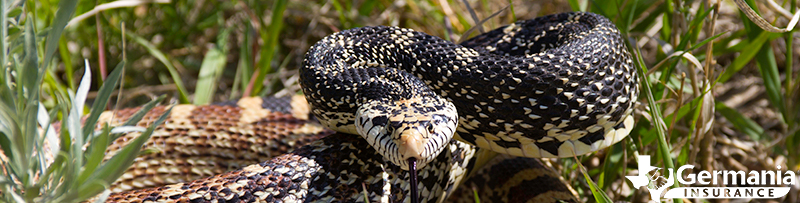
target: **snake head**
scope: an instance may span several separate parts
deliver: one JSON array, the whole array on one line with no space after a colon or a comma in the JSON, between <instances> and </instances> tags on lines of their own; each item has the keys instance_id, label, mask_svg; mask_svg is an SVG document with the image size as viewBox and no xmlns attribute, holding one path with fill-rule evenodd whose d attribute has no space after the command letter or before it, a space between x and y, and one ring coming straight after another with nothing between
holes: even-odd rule
<instances>
[{"instance_id":1,"label":"snake head","mask_svg":"<svg viewBox=\"0 0 800 203\"><path fill-rule=\"evenodd\" d=\"M356 115L356 129L369 143L372 147L386 159L405 170L409 170L409 159L417 159L417 168L423 168L442 151L452 138L456 130L458 117L455 107L452 103L440 98L429 101L421 101L426 99L415 98L396 101L374 100L360 107Z\"/></svg>"}]
</instances>

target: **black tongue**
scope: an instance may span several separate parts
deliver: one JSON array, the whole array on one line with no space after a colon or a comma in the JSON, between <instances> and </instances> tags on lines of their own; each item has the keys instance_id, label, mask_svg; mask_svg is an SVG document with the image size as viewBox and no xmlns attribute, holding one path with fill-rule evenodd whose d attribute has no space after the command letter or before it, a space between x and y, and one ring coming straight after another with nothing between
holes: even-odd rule
<instances>
[{"instance_id":1,"label":"black tongue","mask_svg":"<svg viewBox=\"0 0 800 203\"><path fill-rule=\"evenodd\" d=\"M410 158L408 159L409 165L409 169L411 197L411 203L419 203L418 198L418 184L417 180L416 159L414 158Z\"/></svg>"}]
</instances>

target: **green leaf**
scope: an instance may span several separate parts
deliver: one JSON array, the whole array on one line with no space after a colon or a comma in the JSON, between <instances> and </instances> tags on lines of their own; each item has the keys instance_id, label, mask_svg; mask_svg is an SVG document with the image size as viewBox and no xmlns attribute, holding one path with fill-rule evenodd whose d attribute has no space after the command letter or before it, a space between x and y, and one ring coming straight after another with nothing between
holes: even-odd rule
<instances>
[{"instance_id":1,"label":"green leaf","mask_svg":"<svg viewBox=\"0 0 800 203\"><path fill-rule=\"evenodd\" d=\"M85 137L86 136L90 135L92 131L96 128L96 124L99 117L102 113L106 107L110 99L112 93L119 83L119 79L124 71L125 63L126 65L125 59L119 63L117 65L107 77L106 79L100 87L89 114L86 118L82 131Z\"/></svg>"},{"instance_id":2,"label":"green leaf","mask_svg":"<svg viewBox=\"0 0 800 203\"><path fill-rule=\"evenodd\" d=\"M6 9L0 9L0 50L0 64L8 64L9 62L8 55L9 57L8 48L8 23L8 14ZM0 82L3 82L0 92L2 97L7 101L13 98L10 94L10 88L6 85L10 85L10 72L4 70L1 76L0 74ZM0 8L7 8L9 2L5 1L0 1ZM18 7L13 9L19 9Z\"/></svg>"},{"instance_id":3,"label":"green leaf","mask_svg":"<svg viewBox=\"0 0 800 203\"><path fill-rule=\"evenodd\" d=\"M273 12L271 17L271 21L268 27L260 32L262 40L265 42L261 49L260 58L257 64L259 71L255 80L249 82L253 83L253 88L249 96L258 95L263 87L263 81L266 74L275 71L271 69L271 64L275 53L279 46L279 41L280 33L283 28L283 14L286 9L287 1L285 0L276 0L273 5ZM334 1L335 3L339 1Z\"/></svg>"},{"instance_id":4,"label":"green leaf","mask_svg":"<svg viewBox=\"0 0 800 203\"><path fill-rule=\"evenodd\" d=\"M568 0L568 2L570 6L573 11L586 11L588 3L587 0Z\"/></svg>"},{"instance_id":5,"label":"green leaf","mask_svg":"<svg viewBox=\"0 0 800 203\"><path fill-rule=\"evenodd\" d=\"M768 40L779 35L774 34L767 32L763 32L754 39L749 42L742 51L724 71L717 80L717 82L726 82L731 77L735 74L739 72L746 64L748 64L759 51L766 42Z\"/></svg>"},{"instance_id":6,"label":"green leaf","mask_svg":"<svg viewBox=\"0 0 800 203\"><path fill-rule=\"evenodd\" d=\"M91 68L89 65L89 61L85 59L84 64L85 62L84 74L80 81L78 88L75 93L75 97L72 101L73 107L76 111L78 116L81 116L84 111L84 108L88 93L91 86L92 77L91 76L92 73ZM87 139L84 136L83 139ZM77 121L80 123L80 120ZM81 133L84 134L86 133Z\"/></svg>"},{"instance_id":7,"label":"green leaf","mask_svg":"<svg viewBox=\"0 0 800 203\"><path fill-rule=\"evenodd\" d=\"M219 40L219 44L213 48L209 49L205 55L200 70L194 97L194 105L204 105L208 104L212 101L218 81L221 76L227 61L227 50L225 47L226 40ZM227 28L220 37L220 39L227 39Z\"/></svg>"},{"instance_id":8,"label":"green leaf","mask_svg":"<svg viewBox=\"0 0 800 203\"><path fill-rule=\"evenodd\" d=\"M104 125L101 133L91 139L87 152L86 163L83 168L76 182L85 182L88 177L92 174L102 161L105 155L105 151L110 143L110 129L108 125Z\"/></svg>"},{"instance_id":9,"label":"green leaf","mask_svg":"<svg viewBox=\"0 0 800 203\"><path fill-rule=\"evenodd\" d=\"M250 79L250 73L252 73L254 68L253 62L253 46L249 46L253 43L254 37L255 36L249 34L244 36L242 44L246 46L239 46L239 54L238 67L237 67L231 91L231 93L228 98L229 100L233 100L235 95L241 95L240 91L246 89L247 86ZM251 24L247 19L244 23L246 28L245 33L253 33L253 28Z\"/></svg>"},{"instance_id":10,"label":"green leaf","mask_svg":"<svg viewBox=\"0 0 800 203\"><path fill-rule=\"evenodd\" d=\"M66 82L69 88L75 89L75 85L73 79L73 72L74 72L73 68L71 55L69 52L67 45L67 40L64 38L62 38L59 43L59 49L60 58L63 62L60 64L64 65L64 70Z\"/></svg>"},{"instance_id":11,"label":"green leaf","mask_svg":"<svg viewBox=\"0 0 800 203\"><path fill-rule=\"evenodd\" d=\"M671 114L667 116L664 120L669 120L669 121L682 119L689 113L694 112L703 100L703 97L697 97L692 100L692 101L681 106L676 113ZM649 142L644 143L649 145Z\"/></svg>"},{"instance_id":12,"label":"green leaf","mask_svg":"<svg viewBox=\"0 0 800 203\"><path fill-rule=\"evenodd\" d=\"M44 60L40 67L41 71L45 69L51 60L58 45L61 34L65 27L68 22L73 16L77 6L77 0L64 0L59 2L58 9L55 16L52 21L45 45ZM31 22L26 24L32 24Z\"/></svg>"},{"instance_id":13,"label":"green leaf","mask_svg":"<svg viewBox=\"0 0 800 203\"><path fill-rule=\"evenodd\" d=\"M716 110L732 123L735 128L748 135L754 140L761 140L764 132L763 128L761 128L759 124L747 117L743 115L736 110L732 109L721 102L716 102L715 105Z\"/></svg>"},{"instance_id":14,"label":"green leaf","mask_svg":"<svg viewBox=\"0 0 800 203\"><path fill-rule=\"evenodd\" d=\"M618 175L625 169L623 169L624 165L620 163L622 160L624 153L624 149L622 144L615 144L610 147L603 163L603 168L599 177L599 185L603 188L608 188L612 183L618 179Z\"/></svg>"},{"instance_id":15,"label":"green leaf","mask_svg":"<svg viewBox=\"0 0 800 203\"><path fill-rule=\"evenodd\" d=\"M781 113L779 119L785 124L785 117L793 115L786 111L786 106L783 99L781 80L777 66L773 50L771 46L764 46L756 55L756 60L766 91L767 97L771 104ZM778 34L773 36L779 36Z\"/></svg>"},{"instance_id":16,"label":"green leaf","mask_svg":"<svg viewBox=\"0 0 800 203\"><path fill-rule=\"evenodd\" d=\"M781 80L778 72L774 54L771 46L761 46L755 55L757 65L766 89L767 97L771 104L781 113L779 119L785 124L785 118L787 115L786 106L782 97L781 90ZM748 18L745 18L744 23L748 38L761 38L766 32L759 26ZM769 38L762 43L769 45L769 42L776 38L781 36L781 34L775 33L769 33ZM746 2L750 8L758 14L758 10L754 1L750 0ZM746 15L744 12L740 11L740 16Z\"/></svg>"},{"instance_id":17,"label":"green leaf","mask_svg":"<svg viewBox=\"0 0 800 203\"><path fill-rule=\"evenodd\" d=\"M632 46L631 41L625 40L627 47L631 47L634 61L634 67L636 67L637 73L640 79L640 85L642 88L642 93L646 97L649 107L648 111L652 118L654 123L652 124L656 130L656 132L658 143L658 149L666 168L674 168L674 162L669 152L671 151L669 143L666 142L667 132L666 125L661 114L661 108L654 98L648 78L646 74L646 68L641 57L641 53L638 46ZM681 185L676 183L671 187L675 188Z\"/></svg>"},{"instance_id":18,"label":"green leaf","mask_svg":"<svg viewBox=\"0 0 800 203\"><path fill-rule=\"evenodd\" d=\"M39 87L38 82L40 78L38 70L37 72L38 62L36 40L32 23L26 23L24 34L24 50L25 56L22 66L17 66L17 73L21 73L17 79L17 95L22 97L16 101L16 108L18 113L19 124L19 128L11 140L15 146L12 150L17 155L12 166L14 172L18 177L23 186L23 190L29 192L24 194L24 199L31 199L37 195L32 193L38 192L38 188L34 184L34 175L28 172L33 164L34 159L33 155L35 151L34 147L38 134L37 130L38 126L36 119L38 112Z\"/></svg>"},{"instance_id":19,"label":"green leaf","mask_svg":"<svg viewBox=\"0 0 800 203\"><path fill-rule=\"evenodd\" d=\"M345 28L349 28L349 24L350 24L345 16L345 13L349 12L341 5L340 1L333 1L331 2L336 11L337 11L340 24L345 26Z\"/></svg>"},{"instance_id":20,"label":"green leaf","mask_svg":"<svg viewBox=\"0 0 800 203\"><path fill-rule=\"evenodd\" d=\"M135 113L130 117L128 119L122 126L136 126L139 121L151 110L155 107L155 105L159 103L165 99L167 95L162 95L144 105ZM117 136L112 136L111 140L115 140L119 137ZM119 128L121 127L117 127L115 128Z\"/></svg>"},{"instance_id":21,"label":"green leaf","mask_svg":"<svg viewBox=\"0 0 800 203\"><path fill-rule=\"evenodd\" d=\"M95 199L94 203L102 203L106 202L107 198L110 196L111 192L110 190L106 189L99 195Z\"/></svg>"},{"instance_id":22,"label":"green leaf","mask_svg":"<svg viewBox=\"0 0 800 203\"><path fill-rule=\"evenodd\" d=\"M40 102L39 109L37 119L38 123L44 130L43 140L45 140L50 143L58 143L58 138L54 129L50 124L50 117L47 111L44 106ZM40 160L39 159L41 166L40 171L45 171L46 163L44 156L38 156ZM58 145L50 144L49 149L50 152L56 152L60 150ZM44 150L44 146L38 146L38 148Z\"/></svg>"},{"instance_id":23,"label":"green leaf","mask_svg":"<svg viewBox=\"0 0 800 203\"><path fill-rule=\"evenodd\" d=\"M81 201L89 198L104 190L107 184L112 183L123 174L132 163L140 151L143 145L150 137L155 129L163 123L168 118L172 108L169 108L160 116L158 120L150 125L146 131L141 134L130 143L124 147L108 160L99 167L79 188L80 193L69 196L65 199L76 199Z\"/></svg>"},{"instance_id":24,"label":"green leaf","mask_svg":"<svg viewBox=\"0 0 800 203\"><path fill-rule=\"evenodd\" d=\"M613 201L591 178L585 168L577 158L575 158L576 163L578 163L577 165L584 177L589 186L593 196L596 202L601 203L612 203Z\"/></svg>"},{"instance_id":25,"label":"green leaf","mask_svg":"<svg viewBox=\"0 0 800 203\"><path fill-rule=\"evenodd\" d=\"M187 91L185 87L179 74L176 69L172 64L172 62L167 56L151 43L145 39L131 32L127 32L126 35L133 40L144 47L148 52L162 63L166 67L172 78L174 83L178 90L179 95L179 99L181 103L190 103L188 98Z\"/></svg>"}]
</instances>

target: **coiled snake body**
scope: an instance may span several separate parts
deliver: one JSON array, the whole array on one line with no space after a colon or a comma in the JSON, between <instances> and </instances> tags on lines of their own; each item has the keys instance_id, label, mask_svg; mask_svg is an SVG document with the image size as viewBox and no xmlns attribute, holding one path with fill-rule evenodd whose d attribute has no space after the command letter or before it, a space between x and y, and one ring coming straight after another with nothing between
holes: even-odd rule
<instances>
[{"instance_id":1,"label":"coiled snake body","mask_svg":"<svg viewBox=\"0 0 800 203\"><path fill-rule=\"evenodd\" d=\"M220 147L232 149L230 153L254 153L241 157L263 160L263 156L271 156L275 147L261 141L268 134L278 134L296 140L282 142L286 149L300 147L293 152L234 171L191 182L112 194L110 201L138 200L196 202L209 201L230 202L355 201L408 202L410 188L420 188L420 201L435 202L444 200L466 175L480 167L479 154L491 154L489 150L516 156L531 157L567 157L588 153L618 142L628 134L633 124L631 113L638 94L637 80L630 57L615 26L606 18L592 13L562 13L519 22L482 34L459 45L413 30L383 26L357 28L330 35L311 47L301 70L301 84L312 113L324 127L338 132L327 131L310 120L307 113L292 113L298 109L309 109L295 105L285 109L266 108L273 100L243 99L236 104L211 106L200 112L199 107L185 106L185 117L173 116L163 129L165 139L154 143L178 148L187 142L169 141L169 136L184 136L203 143L204 149L187 150L191 153L233 159L224 155L207 154L221 142ZM184 173L199 173L200 169L187 172L164 170L153 168L140 173L158 179L159 174ZM412 187L407 181L412 163L418 165L420 182ZM123 178L122 188L139 188L143 183ZM265 130L270 123L277 124L276 130ZM213 135L199 135L195 130L209 132ZM573 198L568 196L552 197L548 200ZM324 138L314 141L301 135ZM555 186L547 189L558 191L565 189ZM281 123L291 123L295 127L286 127ZM211 108L216 116L207 116ZM204 162L196 159L191 165Z\"/></svg>"},{"instance_id":2,"label":"coiled snake body","mask_svg":"<svg viewBox=\"0 0 800 203\"><path fill-rule=\"evenodd\" d=\"M633 123L631 111L638 94L635 76L629 55L616 28L605 18L591 13L564 13L516 23L481 35L458 45L427 34L407 29L381 26L351 29L328 36L310 48L305 60L305 66L300 71L301 85L314 113L326 127L342 132L361 135L385 158L406 170L414 171L414 163L423 166L438 154L456 131L457 139L476 146L511 155L529 157L567 157L588 153L615 143L628 135Z\"/></svg>"}]
</instances>

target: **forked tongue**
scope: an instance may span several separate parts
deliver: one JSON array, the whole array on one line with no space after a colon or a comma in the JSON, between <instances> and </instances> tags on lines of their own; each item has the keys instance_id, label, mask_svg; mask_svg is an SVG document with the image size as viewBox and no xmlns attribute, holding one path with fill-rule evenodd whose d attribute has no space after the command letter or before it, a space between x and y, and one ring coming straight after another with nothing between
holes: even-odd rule
<instances>
[{"instance_id":1,"label":"forked tongue","mask_svg":"<svg viewBox=\"0 0 800 203\"><path fill-rule=\"evenodd\" d=\"M418 191L417 172L416 165L417 163L415 158L410 158L408 159L409 165L409 169L411 197L411 203L419 203L418 198Z\"/></svg>"}]
</instances>

